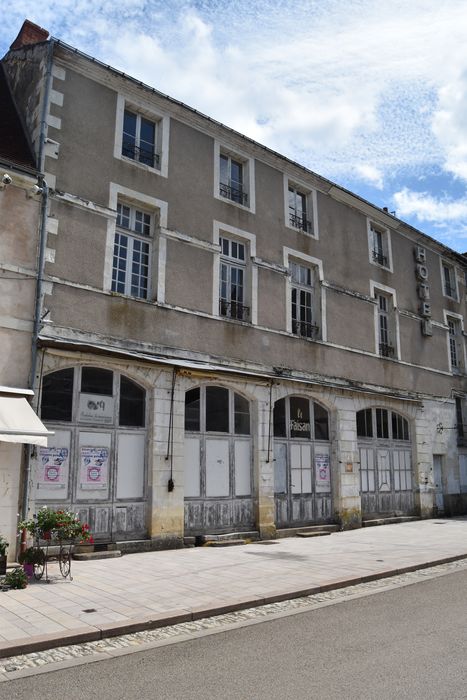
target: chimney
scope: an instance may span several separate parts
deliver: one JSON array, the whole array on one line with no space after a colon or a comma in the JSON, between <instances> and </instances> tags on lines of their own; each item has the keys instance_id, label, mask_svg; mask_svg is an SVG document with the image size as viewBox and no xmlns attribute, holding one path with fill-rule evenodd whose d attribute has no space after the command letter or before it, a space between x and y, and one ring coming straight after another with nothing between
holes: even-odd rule
<instances>
[{"instance_id":1,"label":"chimney","mask_svg":"<svg viewBox=\"0 0 467 700\"><path fill-rule=\"evenodd\" d=\"M10 47L10 50L14 50L26 46L46 41L49 36L49 32L28 20L26 19L23 24L18 35Z\"/></svg>"}]
</instances>

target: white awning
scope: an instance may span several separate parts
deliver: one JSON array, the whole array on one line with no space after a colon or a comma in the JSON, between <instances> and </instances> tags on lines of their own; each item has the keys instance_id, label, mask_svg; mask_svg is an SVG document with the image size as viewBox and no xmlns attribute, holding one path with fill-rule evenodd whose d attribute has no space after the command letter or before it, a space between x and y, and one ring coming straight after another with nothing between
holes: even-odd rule
<instances>
[{"instance_id":1,"label":"white awning","mask_svg":"<svg viewBox=\"0 0 467 700\"><path fill-rule=\"evenodd\" d=\"M48 431L31 407L24 396L11 395L9 396L0 396L0 441L16 443L22 443L35 444L43 446L47 446L47 438L54 434Z\"/></svg>"}]
</instances>

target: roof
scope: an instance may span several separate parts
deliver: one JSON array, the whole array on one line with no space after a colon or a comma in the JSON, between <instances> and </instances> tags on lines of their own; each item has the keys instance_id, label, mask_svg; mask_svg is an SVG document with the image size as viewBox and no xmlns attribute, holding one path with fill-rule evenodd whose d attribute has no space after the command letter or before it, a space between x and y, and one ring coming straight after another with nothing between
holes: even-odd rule
<instances>
[{"instance_id":1,"label":"roof","mask_svg":"<svg viewBox=\"0 0 467 700\"><path fill-rule=\"evenodd\" d=\"M10 90L4 67L0 63L0 158L16 165L35 169L35 160L20 117Z\"/></svg>"}]
</instances>

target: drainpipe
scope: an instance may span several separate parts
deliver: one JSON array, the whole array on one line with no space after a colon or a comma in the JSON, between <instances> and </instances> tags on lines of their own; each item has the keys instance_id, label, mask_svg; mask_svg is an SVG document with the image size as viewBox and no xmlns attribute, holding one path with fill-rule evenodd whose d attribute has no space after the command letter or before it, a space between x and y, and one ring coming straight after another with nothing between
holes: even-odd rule
<instances>
[{"instance_id":1,"label":"drainpipe","mask_svg":"<svg viewBox=\"0 0 467 700\"><path fill-rule=\"evenodd\" d=\"M42 190L41 201L41 210L39 226L39 245L36 288L31 353L31 367L29 381L29 388L36 392L36 379L38 348L38 338L41 327L43 304L43 281L47 240L47 213L49 197L48 187L43 175L45 160L45 144L47 136L47 118L52 78L52 70L54 43L52 39L48 46L48 51L44 87L38 155L38 167L41 174L38 178L38 183ZM22 507L21 515L22 519L27 519L29 506L31 465L32 449L28 444L26 466L24 477ZM21 541L25 543L25 533L23 532Z\"/></svg>"}]
</instances>

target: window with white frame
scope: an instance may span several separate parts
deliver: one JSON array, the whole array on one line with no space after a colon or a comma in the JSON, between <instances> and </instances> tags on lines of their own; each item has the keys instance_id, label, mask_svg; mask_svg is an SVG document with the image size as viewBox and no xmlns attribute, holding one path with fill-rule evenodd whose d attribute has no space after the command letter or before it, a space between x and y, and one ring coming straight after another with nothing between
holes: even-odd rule
<instances>
[{"instance_id":1,"label":"window with white frame","mask_svg":"<svg viewBox=\"0 0 467 700\"><path fill-rule=\"evenodd\" d=\"M451 371L456 373L462 371L464 364L464 345L462 327L460 319L452 316L446 316L446 321L448 328L448 336L449 358Z\"/></svg>"},{"instance_id":2,"label":"window with white frame","mask_svg":"<svg viewBox=\"0 0 467 700\"><path fill-rule=\"evenodd\" d=\"M149 293L150 271L152 239L154 230L154 215L135 206L122 202L117 203L117 215L113 257L112 278L112 291L147 300Z\"/></svg>"},{"instance_id":3,"label":"window with white frame","mask_svg":"<svg viewBox=\"0 0 467 700\"><path fill-rule=\"evenodd\" d=\"M160 165L160 157L156 150L158 124L154 121L148 119L142 115L128 109L124 109L122 141L122 156L144 164L152 168L159 169Z\"/></svg>"},{"instance_id":4,"label":"window with white frame","mask_svg":"<svg viewBox=\"0 0 467 700\"><path fill-rule=\"evenodd\" d=\"M317 281L316 271L313 267L305 265L296 261L291 261L289 266L291 281L291 309L292 333L305 338L317 338L319 331L319 327L316 321L316 310L315 285Z\"/></svg>"},{"instance_id":5,"label":"window with white frame","mask_svg":"<svg viewBox=\"0 0 467 700\"><path fill-rule=\"evenodd\" d=\"M239 152L225 144L215 141L214 146L214 197L225 202L248 209L251 213L255 213L255 202L254 159L245 153Z\"/></svg>"},{"instance_id":6,"label":"window with white frame","mask_svg":"<svg viewBox=\"0 0 467 700\"><path fill-rule=\"evenodd\" d=\"M455 268L447 263L443 262L442 264L443 290L444 295L451 298L456 299L458 298L457 291L456 279Z\"/></svg>"},{"instance_id":7,"label":"window with white frame","mask_svg":"<svg viewBox=\"0 0 467 700\"><path fill-rule=\"evenodd\" d=\"M370 256L370 262L387 269L392 269L391 253L389 231L385 228L369 220L368 225L369 240Z\"/></svg>"},{"instance_id":8,"label":"window with white frame","mask_svg":"<svg viewBox=\"0 0 467 700\"><path fill-rule=\"evenodd\" d=\"M383 357L394 357L396 353L394 338L395 334L394 309L393 297L376 289L375 297L377 302L378 317L378 328L379 354Z\"/></svg>"},{"instance_id":9,"label":"window with white frame","mask_svg":"<svg viewBox=\"0 0 467 700\"><path fill-rule=\"evenodd\" d=\"M220 267L219 313L221 316L242 321L248 321L250 317L250 307L246 304L247 294L246 280L247 272L246 264L247 250L245 243L229 238L221 236L219 242L221 248Z\"/></svg>"},{"instance_id":10,"label":"window with white frame","mask_svg":"<svg viewBox=\"0 0 467 700\"><path fill-rule=\"evenodd\" d=\"M226 198L241 205L248 206L248 195L245 189L244 182L244 163L237 158L221 153L220 156L220 175L219 192L221 196Z\"/></svg>"},{"instance_id":11,"label":"window with white frame","mask_svg":"<svg viewBox=\"0 0 467 700\"><path fill-rule=\"evenodd\" d=\"M288 184L288 220L291 227L296 228L307 233L313 233L312 212L311 199L306 192L291 184Z\"/></svg>"}]
</instances>

